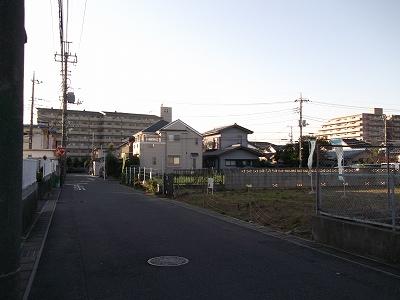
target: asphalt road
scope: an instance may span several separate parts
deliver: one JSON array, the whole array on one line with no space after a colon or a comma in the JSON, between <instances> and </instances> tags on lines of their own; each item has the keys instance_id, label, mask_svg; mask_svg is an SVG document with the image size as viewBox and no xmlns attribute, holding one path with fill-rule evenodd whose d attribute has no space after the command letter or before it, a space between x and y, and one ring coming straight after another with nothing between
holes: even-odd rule
<instances>
[{"instance_id":1,"label":"asphalt road","mask_svg":"<svg viewBox=\"0 0 400 300\"><path fill-rule=\"evenodd\" d=\"M146 196L116 182L80 175L69 175L60 197L29 299L73 299L285 299L400 299L400 280L394 277L271 236L197 212L161 199ZM147 259L164 255L182 256L190 260L188 264L175 267L156 267L148 264Z\"/></svg>"}]
</instances>

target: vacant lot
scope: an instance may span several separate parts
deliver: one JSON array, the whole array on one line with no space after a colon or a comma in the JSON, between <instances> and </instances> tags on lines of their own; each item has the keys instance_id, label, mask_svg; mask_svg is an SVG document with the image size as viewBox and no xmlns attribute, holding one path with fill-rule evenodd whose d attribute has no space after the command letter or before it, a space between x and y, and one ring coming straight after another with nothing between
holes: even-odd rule
<instances>
[{"instance_id":1,"label":"vacant lot","mask_svg":"<svg viewBox=\"0 0 400 300\"><path fill-rule=\"evenodd\" d=\"M181 191L176 199L180 201L207 208L243 220L269 226L282 231L292 233L307 238L311 238L311 217L315 212L315 194L309 194L310 190L297 189L291 190L261 190L239 191L225 191L215 192L214 195L202 193L201 191L193 191L189 190Z\"/></svg>"}]
</instances>

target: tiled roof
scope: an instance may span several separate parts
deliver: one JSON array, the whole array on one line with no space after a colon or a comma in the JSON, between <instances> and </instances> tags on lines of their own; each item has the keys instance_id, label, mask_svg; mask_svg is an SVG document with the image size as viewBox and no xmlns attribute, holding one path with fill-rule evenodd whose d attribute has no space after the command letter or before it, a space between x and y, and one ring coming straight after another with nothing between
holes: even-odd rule
<instances>
[{"instance_id":1,"label":"tiled roof","mask_svg":"<svg viewBox=\"0 0 400 300\"><path fill-rule=\"evenodd\" d=\"M164 120L159 120L159 121L146 128L141 131L144 132L155 132L167 125L170 122L168 122Z\"/></svg>"},{"instance_id":2,"label":"tiled roof","mask_svg":"<svg viewBox=\"0 0 400 300\"><path fill-rule=\"evenodd\" d=\"M249 134L251 134L254 132L250 130L239 125L235 123L235 124L230 125L216 128L213 129L203 133L203 136L206 136L220 133L225 130L231 128L236 128Z\"/></svg>"},{"instance_id":3,"label":"tiled roof","mask_svg":"<svg viewBox=\"0 0 400 300\"><path fill-rule=\"evenodd\" d=\"M238 145L234 145L236 146L231 146L224 149L212 150L206 151L203 153L203 157L212 156L219 156L226 153L233 151L241 150L252 153L257 156L260 157L264 155L259 151L246 147Z\"/></svg>"}]
</instances>

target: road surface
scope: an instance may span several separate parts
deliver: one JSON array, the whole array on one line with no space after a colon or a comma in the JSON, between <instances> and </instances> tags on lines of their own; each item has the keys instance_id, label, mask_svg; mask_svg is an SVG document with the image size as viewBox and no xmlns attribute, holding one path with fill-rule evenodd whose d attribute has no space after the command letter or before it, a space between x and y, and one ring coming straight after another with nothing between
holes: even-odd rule
<instances>
[{"instance_id":1,"label":"road surface","mask_svg":"<svg viewBox=\"0 0 400 300\"><path fill-rule=\"evenodd\" d=\"M52 300L73 299L264 299L400 299L400 279L393 276L304 247L183 207L172 202L149 196L113 181L108 181L84 175L69 175L58 202L41 260L38 268L29 299ZM179 256L189 260L188 264L172 267L159 267L148 264L148 259L160 256Z\"/></svg>"}]
</instances>

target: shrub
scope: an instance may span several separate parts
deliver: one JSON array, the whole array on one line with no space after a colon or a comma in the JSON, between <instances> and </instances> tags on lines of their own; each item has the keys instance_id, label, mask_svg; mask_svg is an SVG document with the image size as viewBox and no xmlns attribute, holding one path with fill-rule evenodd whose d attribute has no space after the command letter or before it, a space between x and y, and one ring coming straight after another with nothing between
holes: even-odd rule
<instances>
[{"instance_id":1,"label":"shrub","mask_svg":"<svg viewBox=\"0 0 400 300\"><path fill-rule=\"evenodd\" d=\"M157 193L158 191L158 182L155 180L149 180L144 182L143 187L144 188L146 192L153 193Z\"/></svg>"}]
</instances>

